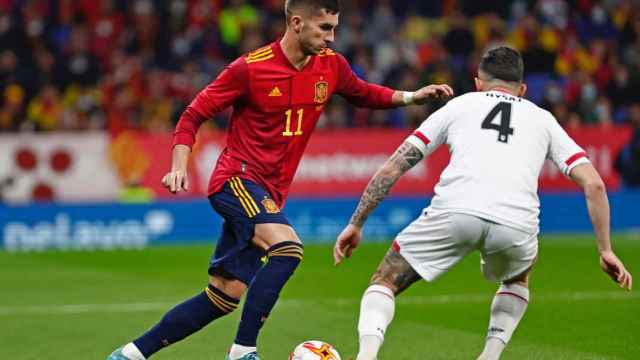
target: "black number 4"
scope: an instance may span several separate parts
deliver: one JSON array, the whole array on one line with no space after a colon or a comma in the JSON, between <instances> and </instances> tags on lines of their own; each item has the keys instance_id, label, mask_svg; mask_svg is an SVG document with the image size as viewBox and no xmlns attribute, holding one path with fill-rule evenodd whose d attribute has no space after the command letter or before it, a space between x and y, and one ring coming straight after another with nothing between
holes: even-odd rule
<instances>
[{"instance_id":1,"label":"black number 4","mask_svg":"<svg viewBox=\"0 0 640 360\"><path fill-rule=\"evenodd\" d=\"M481 127L484 129L489 129L498 131L498 142L508 143L509 136L514 134L514 129L510 127L511 116L511 112L512 104L507 102L500 102L494 107L484 120ZM500 123L498 124L493 123L494 118L499 114L501 114Z\"/></svg>"}]
</instances>

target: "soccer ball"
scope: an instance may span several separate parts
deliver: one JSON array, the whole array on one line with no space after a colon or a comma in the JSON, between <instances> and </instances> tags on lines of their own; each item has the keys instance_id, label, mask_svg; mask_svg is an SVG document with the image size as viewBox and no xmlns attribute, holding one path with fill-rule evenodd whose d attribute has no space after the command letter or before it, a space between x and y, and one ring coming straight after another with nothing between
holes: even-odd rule
<instances>
[{"instance_id":1,"label":"soccer ball","mask_svg":"<svg viewBox=\"0 0 640 360\"><path fill-rule=\"evenodd\" d=\"M289 360L342 360L336 349L331 345L325 342L312 340L313 341L307 341L297 346L290 355Z\"/></svg>"}]
</instances>

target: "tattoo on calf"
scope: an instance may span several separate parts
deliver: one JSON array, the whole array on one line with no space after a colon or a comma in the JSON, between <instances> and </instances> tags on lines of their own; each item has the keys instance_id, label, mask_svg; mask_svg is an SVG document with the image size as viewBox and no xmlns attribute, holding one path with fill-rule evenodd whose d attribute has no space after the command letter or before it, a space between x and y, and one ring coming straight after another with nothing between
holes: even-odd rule
<instances>
[{"instance_id":1,"label":"tattoo on calf","mask_svg":"<svg viewBox=\"0 0 640 360\"><path fill-rule=\"evenodd\" d=\"M397 295L404 291L411 285L420 279L419 275L401 255L393 249L389 249L370 281L371 284L379 284L391 286L396 296Z\"/></svg>"}]
</instances>

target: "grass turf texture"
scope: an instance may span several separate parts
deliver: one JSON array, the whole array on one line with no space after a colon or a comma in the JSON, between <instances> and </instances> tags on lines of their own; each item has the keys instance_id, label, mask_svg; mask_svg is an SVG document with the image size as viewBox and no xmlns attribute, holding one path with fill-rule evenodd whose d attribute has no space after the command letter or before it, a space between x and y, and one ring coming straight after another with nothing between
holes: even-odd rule
<instances>
[{"instance_id":1,"label":"grass turf texture","mask_svg":"<svg viewBox=\"0 0 640 360\"><path fill-rule=\"evenodd\" d=\"M137 251L14 254L0 253L0 359L48 360L65 359L104 359L113 348L137 336L153 324L174 304L200 291L205 285L210 246L160 247ZM532 276L532 300L524 319L502 359L640 359L640 295L621 291L599 269L593 240L588 237L557 237L545 236L541 238L540 259ZM356 328L360 297L372 272L387 249L386 244L365 244L357 251L354 257L338 268L332 266L331 245L308 245L303 263L287 286L259 339L261 355L267 360L286 359L293 347L304 340L321 339L334 344L346 360L357 352ZM416 284L398 299L395 319L388 332L380 359L473 359L482 349L489 314L489 307L496 285L485 281L479 271L479 255L473 254L437 282ZM236 311L182 342L160 352L152 359L208 360L222 359L233 339L240 312ZM640 280L640 237L619 236L614 239L617 252Z\"/></svg>"}]
</instances>

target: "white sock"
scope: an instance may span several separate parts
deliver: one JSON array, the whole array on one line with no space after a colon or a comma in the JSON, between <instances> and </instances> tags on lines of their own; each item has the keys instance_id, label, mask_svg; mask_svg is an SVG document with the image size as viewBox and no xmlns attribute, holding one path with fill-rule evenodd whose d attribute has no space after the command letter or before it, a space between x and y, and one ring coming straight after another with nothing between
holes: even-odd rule
<instances>
[{"instance_id":1,"label":"white sock","mask_svg":"<svg viewBox=\"0 0 640 360\"><path fill-rule=\"evenodd\" d=\"M130 342L124 346L122 350L122 354L126 357L131 360L146 360L146 359L134 343Z\"/></svg>"},{"instance_id":2,"label":"white sock","mask_svg":"<svg viewBox=\"0 0 640 360\"><path fill-rule=\"evenodd\" d=\"M360 337L359 342L359 352L356 360L373 360L377 359L377 355L381 346L383 342L383 338L376 335L365 335Z\"/></svg>"},{"instance_id":3,"label":"white sock","mask_svg":"<svg viewBox=\"0 0 640 360\"><path fill-rule=\"evenodd\" d=\"M487 339L484 350L478 359L485 360L498 360L504 348L511 338L519 322L522 318L526 310L529 299L529 288L518 284L502 284L498 290L493 300L491 307L491 315Z\"/></svg>"},{"instance_id":4,"label":"white sock","mask_svg":"<svg viewBox=\"0 0 640 360\"><path fill-rule=\"evenodd\" d=\"M229 352L229 355L230 359L234 360L242 358L245 355L252 352L256 352L258 348L254 347L251 347L239 345L234 343L231 348Z\"/></svg>"},{"instance_id":5,"label":"white sock","mask_svg":"<svg viewBox=\"0 0 640 360\"><path fill-rule=\"evenodd\" d=\"M360 348L356 360L375 360L379 350L384 340L384 335L388 326L393 319L395 308L395 297L391 289L380 285L371 285L365 292L361 301L360 316L358 325L358 329L360 341Z\"/></svg>"},{"instance_id":6,"label":"white sock","mask_svg":"<svg viewBox=\"0 0 640 360\"><path fill-rule=\"evenodd\" d=\"M506 345L502 340L494 337L489 337L486 341L485 347L482 353L477 360L497 360L500 358L501 354L504 349Z\"/></svg>"}]
</instances>

